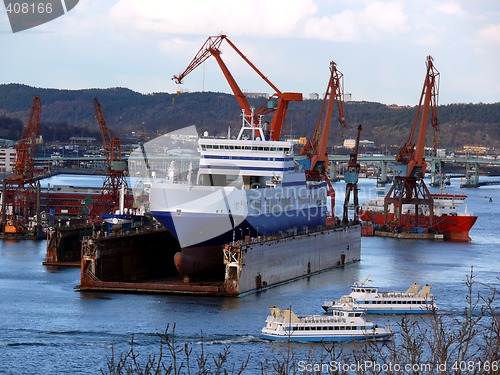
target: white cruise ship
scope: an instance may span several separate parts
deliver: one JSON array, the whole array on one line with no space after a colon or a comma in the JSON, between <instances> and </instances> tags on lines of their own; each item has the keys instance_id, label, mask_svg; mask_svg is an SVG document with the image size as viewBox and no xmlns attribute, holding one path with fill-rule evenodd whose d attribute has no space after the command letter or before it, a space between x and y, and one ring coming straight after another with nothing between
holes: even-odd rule
<instances>
[{"instance_id":1,"label":"white cruise ship","mask_svg":"<svg viewBox=\"0 0 500 375\"><path fill-rule=\"evenodd\" d=\"M176 237L184 255L179 254L175 264L184 264L184 268L189 268L187 258L191 257L193 262L207 266L211 263L221 263L221 246L232 241L253 237L270 236L281 234L303 234L325 225L327 216L327 186L325 182L306 181L305 174L294 160L294 146L292 142L268 140L262 125L247 123L246 116L242 116L243 120L242 126L236 139L203 137L198 139L198 150L200 155L199 168L195 181L187 181L183 183L159 182L152 184L150 192L150 210L152 215ZM220 249L210 254L210 248Z\"/></svg>"}]
</instances>

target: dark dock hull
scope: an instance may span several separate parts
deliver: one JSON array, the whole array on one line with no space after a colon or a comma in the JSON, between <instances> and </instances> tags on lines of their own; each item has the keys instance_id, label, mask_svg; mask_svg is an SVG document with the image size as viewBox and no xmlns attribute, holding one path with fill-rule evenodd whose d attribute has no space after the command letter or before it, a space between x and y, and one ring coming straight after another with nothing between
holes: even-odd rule
<instances>
[{"instance_id":1,"label":"dark dock hull","mask_svg":"<svg viewBox=\"0 0 500 375\"><path fill-rule=\"evenodd\" d=\"M361 224L354 224L315 231L300 235L251 238L244 241L237 241L221 248L221 263L210 272L191 277L179 274L175 264L176 254L181 251L178 243L166 229L133 233L125 235L86 239L82 245L81 282L79 289L85 291L182 294L225 296L238 296L255 292L352 263L361 260Z\"/></svg>"},{"instance_id":2,"label":"dark dock hull","mask_svg":"<svg viewBox=\"0 0 500 375\"><path fill-rule=\"evenodd\" d=\"M116 286L120 283L135 283L150 280L163 279L177 274L173 259L175 253L179 250L177 242L166 229L161 228L157 229L148 229L132 231L126 234L121 234L101 236L96 236L86 239L82 244L81 277L81 290L102 286L112 283Z\"/></svg>"},{"instance_id":3,"label":"dark dock hull","mask_svg":"<svg viewBox=\"0 0 500 375\"><path fill-rule=\"evenodd\" d=\"M79 267L81 262L81 241L86 236L91 236L93 231L93 226L84 220L80 221L76 221L72 220L53 227L48 230L47 237L46 259L43 263L44 265L53 266L70 266Z\"/></svg>"}]
</instances>

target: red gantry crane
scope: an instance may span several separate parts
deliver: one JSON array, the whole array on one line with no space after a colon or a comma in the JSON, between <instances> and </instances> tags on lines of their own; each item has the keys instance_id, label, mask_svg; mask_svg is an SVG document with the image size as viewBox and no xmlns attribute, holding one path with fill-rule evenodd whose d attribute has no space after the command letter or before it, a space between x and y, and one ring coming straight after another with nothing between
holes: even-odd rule
<instances>
[{"instance_id":1,"label":"red gantry crane","mask_svg":"<svg viewBox=\"0 0 500 375\"><path fill-rule=\"evenodd\" d=\"M21 236L26 235L29 237L37 236L40 229L40 184L34 177L34 165L40 126L41 100L37 95L34 99L28 120L23 128L21 136L16 146L16 158L12 173L8 177L3 184L1 215L2 232L4 235Z\"/></svg>"},{"instance_id":2,"label":"red gantry crane","mask_svg":"<svg viewBox=\"0 0 500 375\"><path fill-rule=\"evenodd\" d=\"M387 225L387 215L390 203L394 205L394 216L399 227L403 226L401 212L402 204L415 204L415 222L411 225L419 225L419 205L428 205L430 220L429 225L433 225L433 199L423 179L426 171L426 163L424 155L424 147L429 120L435 132L439 132L437 112L438 110L439 72L434 66L432 57L428 55L426 63L427 70L416 114L413 123L409 138L396 157L396 163L394 167L394 181L384 200L384 221ZM434 148L437 149L436 137L434 137ZM416 143L413 139L417 135Z\"/></svg>"},{"instance_id":3,"label":"red gantry crane","mask_svg":"<svg viewBox=\"0 0 500 375\"><path fill-rule=\"evenodd\" d=\"M183 79L211 56L215 58L220 67L249 123L258 125L262 116L275 112L272 118L270 126L270 140L279 140L281 136L281 132L290 100L291 101L303 101L302 93L286 92L281 92L267 77L263 75L247 57L228 39L226 35L220 35L218 36L210 36L200 49L185 71L177 75L172 78L177 84L181 84ZM221 57L221 53L220 46L225 40L243 60L276 92L267 101L256 110L253 110L247 98L238 85Z\"/></svg>"},{"instance_id":4,"label":"red gantry crane","mask_svg":"<svg viewBox=\"0 0 500 375\"><path fill-rule=\"evenodd\" d=\"M311 162L308 170L306 170L306 179L312 181L318 181L325 180L328 186L328 194L331 199L331 215L334 216L335 200L335 192L331 184L328 174L329 168L329 164L327 148L332 117L335 105L337 102L338 120L341 125L348 126L344 116L344 103L343 80L343 74L337 68L336 63L332 61L330 64L330 77L314 133L311 139L309 139L301 150L301 154L307 156Z\"/></svg>"},{"instance_id":5,"label":"red gantry crane","mask_svg":"<svg viewBox=\"0 0 500 375\"><path fill-rule=\"evenodd\" d=\"M103 213L111 213L117 210L119 206L121 190L124 189L125 193L128 194L128 184L126 178L126 162L122 160L121 142L118 137L111 138L104 115L102 108L98 100L94 98L95 115L98 122L107 164L107 172L103 184L101 196L99 202L95 202L89 215L90 220L98 220Z\"/></svg>"}]
</instances>

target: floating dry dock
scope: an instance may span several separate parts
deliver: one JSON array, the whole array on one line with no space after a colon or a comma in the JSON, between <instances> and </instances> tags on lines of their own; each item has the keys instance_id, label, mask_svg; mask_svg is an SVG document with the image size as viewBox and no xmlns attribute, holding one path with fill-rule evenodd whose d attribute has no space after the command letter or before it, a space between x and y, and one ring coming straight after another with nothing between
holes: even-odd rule
<instances>
[{"instance_id":1,"label":"floating dry dock","mask_svg":"<svg viewBox=\"0 0 500 375\"><path fill-rule=\"evenodd\" d=\"M41 264L49 266L68 266L79 267L81 263L81 240L86 236L90 236L93 231L93 225L84 220L76 219L60 220L57 224L47 230L47 239L46 256L45 261Z\"/></svg>"},{"instance_id":2,"label":"floating dry dock","mask_svg":"<svg viewBox=\"0 0 500 375\"><path fill-rule=\"evenodd\" d=\"M221 265L220 270L194 278L182 278L177 272L174 262L174 254L180 250L178 243L166 229L160 229L131 232L125 235L115 235L85 238L82 245L81 282L79 289L83 291L103 291L177 294L195 294L221 296L237 296L258 291L358 261L361 257L361 224L354 224L307 231L301 234L250 238L225 245L221 250Z\"/></svg>"}]
</instances>

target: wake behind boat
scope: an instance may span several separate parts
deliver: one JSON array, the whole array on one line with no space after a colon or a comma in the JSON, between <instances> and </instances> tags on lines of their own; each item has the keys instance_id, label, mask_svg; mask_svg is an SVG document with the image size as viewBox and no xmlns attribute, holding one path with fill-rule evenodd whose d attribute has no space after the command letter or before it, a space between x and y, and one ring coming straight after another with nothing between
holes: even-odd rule
<instances>
[{"instance_id":1,"label":"wake behind boat","mask_svg":"<svg viewBox=\"0 0 500 375\"><path fill-rule=\"evenodd\" d=\"M326 313L330 313L336 310L341 310L350 307L359 308L370 314L425 314L435 312L437 308L434 302L434 297L431 293L431 286L427 284L419 290L420 285L415 283L405 292L396 291L380 292L378 287L364 285L366 281L359 284L355 284L351 286L351 294L342 296L339 300L325 301L322 306Z\"/></svg>"},{"instance_id":2,"label":"wake behind boat","mask_svg":"<svg viewBox=\"0 0 500 375\"><path fill-rule=\"evenodd\" d=\"M276 307L270 308L271 314L266 320L266 325L261 331L263 337L270 340L277 341L327 342L341 342L371 340L382 340L389 339L392 335L392 331L386 327L379 327L371 322L366 321L363 317L364 311L356 309L334 310L329 316L319 315L298 316L290 309L280 309Z\"/></svg>"}]
</instances>

